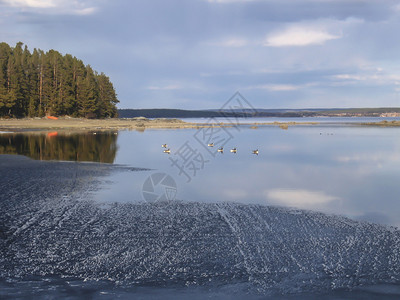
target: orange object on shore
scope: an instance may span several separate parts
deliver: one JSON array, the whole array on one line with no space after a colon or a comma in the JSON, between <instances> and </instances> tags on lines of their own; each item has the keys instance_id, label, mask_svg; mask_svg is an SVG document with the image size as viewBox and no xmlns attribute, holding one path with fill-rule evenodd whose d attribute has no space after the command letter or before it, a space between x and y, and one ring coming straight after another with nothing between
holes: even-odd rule
<instances>
[{"instance_id":1,"label":"orange object on shore","mask_svg":"<svg viewBox=\"0 0 400 300\"><path fill-rule=\"evenodd\" d=\"M48 119L56 120L59 118L52 116L47 116Z\"/></svg>"},{"instance_id":2,"label":"orange object on shore","mask_svg":"<svg viewBox=\"0 0 400 300\"><path fill-rule=\"evenodd\" d=\"M48 133L47 134L48 139L49 138L54 137L58 135L58 132L50 132Z\"/></svg>"}]
</instances>

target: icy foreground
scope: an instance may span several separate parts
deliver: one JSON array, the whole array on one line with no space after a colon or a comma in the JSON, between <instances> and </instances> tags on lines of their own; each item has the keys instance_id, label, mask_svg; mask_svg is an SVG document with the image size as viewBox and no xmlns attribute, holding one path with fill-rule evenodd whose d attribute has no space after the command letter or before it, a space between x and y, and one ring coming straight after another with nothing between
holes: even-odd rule
<instances>
[{"instance_id":1,"label":"icy foreground","mask_svg":"<svg viewBox=\"0 0 400 300\"><path fill-rule=\"evenodd\" d=\"M90 190L98 187L105 175L116 170L131 171L122 167L100 164L38 162L15 156L4 156L0 161L0 278L59 275L98 280L105 280L145 286L246 284L250 290L262 293L290 293L347 288L380 283L400 283L400 230L324 214L264 206L221 203L210 204L185 202L112 204L107 207L91 200Z\"/></svg>"}]
</instances>

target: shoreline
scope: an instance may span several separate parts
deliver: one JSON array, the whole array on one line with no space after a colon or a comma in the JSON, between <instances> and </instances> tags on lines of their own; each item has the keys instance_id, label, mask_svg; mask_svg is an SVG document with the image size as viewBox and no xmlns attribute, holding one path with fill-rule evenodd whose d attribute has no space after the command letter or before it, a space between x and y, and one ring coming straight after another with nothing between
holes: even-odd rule
<instances>
[{"instance_id":1,"label":"shoreline","mask_svg":"<svg viewBox=\"0 0 400 300\"><path fill-rule=\"evenodd\" d=\"M200 123L188 122L178 119L168 119L164 118L150 119L139 117L141 118L123 119L86 119L74 118L51 120L53 119L0 119L0 131L7 131L16 132L20 131L27 132L31 131L62 130L86 131L93 130L101 131L120 130L132 130L143 131L147 129L193 129L219 127L230 127L237 126L238 124L226 122L214 123ZM240 125L251 126L254 130L258 126L278 126L286 130L289 126L304 125L318 125L318 122L252 122L240 123Z\"/></svg>"},{"instance_id":2,"label":"shoreline","mask_svg":"<svg viewBox=\"0 0 400 300\"><path fill-rule=\"evenodd\" d=\"M239 124L226 122L214 123L200 123L188 122L178 119L168 119L164 118L150 119L139 117L141 118L123 119L89 119L73 118L52 120L50 119L0 119L0 131L22 132L56 130L75 131L86 131L95 130L99 131L122 130L130 130L143 131L147 129L193 129L219 127L232 127ZM253 122L240 123L241 126L251 126L252 129L256 129L260 126L277 126L284 130L291 126L304 125L319 125L322 123L316 122L271 122ZM357 123L353 125L388 127L400 127L400 121L379 121L381 122Z\"/></svg>"}]
</instances>

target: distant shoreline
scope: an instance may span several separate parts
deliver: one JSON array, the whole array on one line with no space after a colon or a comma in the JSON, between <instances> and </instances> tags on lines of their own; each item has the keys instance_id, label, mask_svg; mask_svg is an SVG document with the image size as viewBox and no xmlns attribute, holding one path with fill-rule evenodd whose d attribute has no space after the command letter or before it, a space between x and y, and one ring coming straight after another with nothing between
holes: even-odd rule
<instances>
[{"instance_id":1,"label":"distant shoreline","mask_svg":"<svg viewBox=\"0 0 400 300\"><path fill-rule=\"evenodd\" d=\"M96 131L119 130L132 130L143 131L147 129L181 129L200 128L223 127L231 127L238 124L226 122L208 124L206 123L198 123L188 122L178 119L167 119L163 118L155 119L140 118L124 119L91 119L70 118L57 120L45 119L0 119L0 131L10 131L14 132L23 131L53 130L82 131L98 130ZM288 129L289 126L306 125L319 125L319 122L252 122L250 117L249 122L239 124L246 126L252 126L251 128L255 129L259 126L278 126L283 129ZM395 127L400 126L400 121L381 121L383 122L354 123L354 125L376 126L385 127Z\"/></svg>"},{"instance_id":2,"label":"distant shoreline","mask_svg":"<svg viewBox=\"0 0 400 300\"><path fill-rule=\"evenodd\" d=\"M321 108L305 109L268 109L254 108L224 109L214 110L216 109L200 110L170 109L118 109L118 115L121 118L132 118L136 117L157 118L197 118L242 117L253 118L276 117L280 118L325 117L400 117L400 107L382 107L380 108L335 108L325 109Z\"/></svg>"}]
</instances>

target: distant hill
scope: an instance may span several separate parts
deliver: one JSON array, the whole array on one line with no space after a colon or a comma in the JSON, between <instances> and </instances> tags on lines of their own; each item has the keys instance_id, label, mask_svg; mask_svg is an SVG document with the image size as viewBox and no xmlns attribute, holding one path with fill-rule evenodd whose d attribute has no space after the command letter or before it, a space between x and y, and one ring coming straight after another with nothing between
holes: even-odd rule
<instances>
[{"instance_id":1,"label":"distant hill","mask_svg":"<svg viewBox=\"0 0 400 300\"><path fill-rule=\"evenodd\" d=\"M338 108L326 109L318 109L279 109L229 110L218 110L214 109L206 110L193 110L171 109L119 109L118 114L120 118L132 118L136 117L157 118L200 118L223 117L316 117L320 116L335 117L351 117L355 116L384 117L400 117L400 108L350 108L342 109Z\"/></svg>"},{"instance_id":2,"label":"distant hill","mask_svg":"<svg viewBox=\"0 0 400 300\"><path fill-rule=\"evenodd\" d=\"M136 117L157 118L202 118L219 117L223 116L222 113L216 110L192 110L170 109L121 109L117 111L120 118L132 118ZM227 112L223 114L226 116L234 116L245 117L250 116L250 113L237 111L239 112Z\"/></svg>"}]
</instances>

